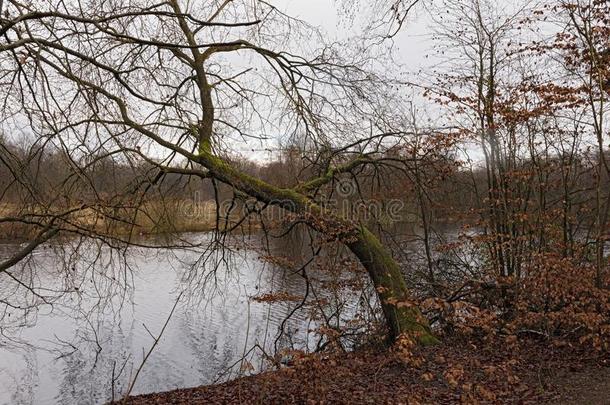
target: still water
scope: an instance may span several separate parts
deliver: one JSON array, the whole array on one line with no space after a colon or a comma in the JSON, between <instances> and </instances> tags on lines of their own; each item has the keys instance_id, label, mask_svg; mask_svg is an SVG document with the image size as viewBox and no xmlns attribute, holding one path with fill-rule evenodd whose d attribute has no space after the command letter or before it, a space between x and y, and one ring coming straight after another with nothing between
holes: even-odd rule
<instances>
[{"instance_id":1,"label":"still water","mask_svg":"<svg viewBox=\"0 0 610 405\"><path fill-rule=\"evenodd\" d=\"M234 248L222 254L198 250L130 249L125 255L117 255L106 248L81 247L77 250L57 252L48 247L37 250L31 261L12 273L21 280L27 280L38 288L31 294L11 280L0 275L0 299L19 303L18 308L3 305L0 319L0 404L100 404L124 393L147 352L164 325L179 295L183 293L160 341L141 371L131 394L147 393L212 383L216 380L236 377L245 367L239 361L246 351L257 345L272 353L279 325L297 303L261 303L251 298L266 293L282 291L298 296L304 295L305 283L301 276L278 268L264 261L255 249ZM297 312L287 324L291 344L305 348L311 346L313 337L307 330L312 327L305 313ZM261 356L253 353L249 357L255 372L262 367ZM0 258L5 257L16 247L4 246L0 248ZM195 235L204 244L209 236ZM29 295L31 299L19 301L19 297ZM41 303L42 296L48 303Z\"/></svg>"}]
</instances>

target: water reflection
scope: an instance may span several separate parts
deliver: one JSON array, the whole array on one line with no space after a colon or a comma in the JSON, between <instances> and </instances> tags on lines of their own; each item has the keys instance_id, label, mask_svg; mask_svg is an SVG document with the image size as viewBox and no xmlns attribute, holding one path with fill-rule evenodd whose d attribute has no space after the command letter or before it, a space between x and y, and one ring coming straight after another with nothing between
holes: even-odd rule
<instances>
[{"instance_id":1,"label":"water reflection","mask_svg":"<svg viewBox=\"0 0 610 405\"><path fill-rule=\"evenodd\" d=\"M35 302L35 294L48 295L48 304L37 303L32 310L7 309L11 314L2 318L2 337L0 341L0 404L95 404L111 400L113 390L117 399L124 392L153 341L147 329L154 334L159 333L181 290L190 292L178 306L163 337L138 378L133 393L146 393L211 383L250 348L257 345L271 352L279 326L295 303L266 304L249 299L262 293L282 291L298 296L303 294L305 282L301 276L275 267L259 259L259 253L252 249L233 249L201 266L201 253L195 250L181 251L132 249L123 258L107 248L83 250L81 245L78 255L62 261L71 255L46 248L36 252L33 259L18 270L20 276L31 274L37 289L20 303ZM288 323L292 341L303 347L311 346L306 313L297 312ZM8 291L0 287L1 297L28 296L22 289ZM261 357L252 357L254 370L262 366ZM204 243L208 236L191 236ZM28 327L20 327L24 319L28 319ZM231 374L222 377L235 377L238 367Z\"/></svg>"}]
</instances>

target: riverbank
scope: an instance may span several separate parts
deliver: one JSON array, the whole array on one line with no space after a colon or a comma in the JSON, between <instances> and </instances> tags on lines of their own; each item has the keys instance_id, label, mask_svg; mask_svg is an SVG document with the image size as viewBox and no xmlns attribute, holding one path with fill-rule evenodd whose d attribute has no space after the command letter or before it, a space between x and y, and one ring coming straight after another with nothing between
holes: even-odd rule
<instances>
[{"instance_id":1,"label":"riverbank","mask_svg":"<svg viewBox=\"0 0 610 405\"><path fill-rule=\"evenodd\" d=\"M439 346L420 350L408 362L391 352L363 351L340 355L320 355L309 357L291 367L239 379L222 384L133 397L129 398L128 403L134 405L165 404L366 404L451 404L455 403L604 404L610 403L610 363L608 358L598 354L582 352L573 348L554 348L542 341L526 341L519 344L505 344L481 345L472 341L452 339Z\"/></svg>"},{"instance_id":2,"label":"riverbank","mask_svg":"<svg viewBox=\"0 0 610 405\"><path fill-rule=\"evenodd\" d=\"M149 236L195 232L208 232L214 230L217 225L217 216L216 205L214 201L203 201L173 200L167 199L162 201L150 201L143 203L136 207L125 207L113 209L108 207L86 208L82 209L72 208L74 212L57 221L57 225L68 231L96 233L102 235L115 236L124 238L128 236ZM0 218L11 219L0 222L0 241L29 241L38 235L40 228L37 223L45 223L45 219L62 212L71 211L67 209L50 209L46 207L22 207L15 204L2 204L0 208ZM241 219L233 215L229 219L232 224ZM225 221L224 217L219 221Z\"/></svg>"}]
</instances>

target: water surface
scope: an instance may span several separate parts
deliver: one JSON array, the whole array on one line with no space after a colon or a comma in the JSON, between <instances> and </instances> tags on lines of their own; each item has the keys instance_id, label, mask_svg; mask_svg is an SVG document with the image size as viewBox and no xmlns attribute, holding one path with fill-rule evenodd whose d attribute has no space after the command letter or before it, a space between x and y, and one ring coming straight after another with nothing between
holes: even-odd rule
<instances>
[{"instance_id":1,"label":"water surface","mask_svg":"<svg viewBox=\"0 0 610 405\"><path fill-rule=\"evenodd\" d=\"M30 310L8 309L1 321L0 354L0 404L99 404L121 396L132 379L144 356L161 330L181 292L185 291L160 341L140 373L132 394L147 393L200 385L237 376L240 369L250 369L250 364L238 362L246 351L257 345L271 352L281 323L296 303L261 303L250 298L269 292L284 291L298 296L303 294L305 283L301 276L275 267L260 259L260 253L253 249L226 250L223 256L208 252L206 267L201 263L202 251L179 251L140 249L129 250L124 259L106 249L92 249L66 264L66 251L59 254L46 246L36 251L31 261L18 270L20 277L34 276L36 286L52 287L52 303L39 305ZM311 326L305 314L297 312L287 324L288 337L281 342L285 345L289 341L302 347L312 345L307 329ZM0 297L13 297L24 292L15 289L14 284L0 278ZM262 366L260 353L249 356L255 372ZM16 247L3 246L0 251L4 257ZM203 241L210 236L196 236Z\"/></svg>"}]
</instances>

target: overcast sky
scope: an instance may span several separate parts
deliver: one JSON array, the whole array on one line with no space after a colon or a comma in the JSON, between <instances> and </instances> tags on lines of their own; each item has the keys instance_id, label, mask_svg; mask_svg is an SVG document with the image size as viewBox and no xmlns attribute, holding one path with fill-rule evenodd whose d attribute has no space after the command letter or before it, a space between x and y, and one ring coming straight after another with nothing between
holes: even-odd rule
<instances>
[{"instance_id":1,"label":"overcast sky","mask_svg":"<svg viewBox=\"0 0 610 405\"><path fill-rule=\"evenodd\" d=\"M327 38L330 42L348 40L362 32L358 27L354 28L340 13L338 1L332 0L272 0L271 3L290 16L301 19L329 34ZM430 64L430 60L425 56L431 51L430 30L430 24L423 11L413 13L398 35L394 38L393 55L397 65L391 67L393 75L409 75ZM261 161L269 161L275 159L274 145L260 145L258 141L248 142L238 141L239 145L235 145L234 149L245 154L248 158Z\"/></svg>"},{"instance_id":2,"label":"overcast sky","mask_svg":"<svg viewBox=\"0 0 610 405\"><path fill-rule=\"evenodd\" d=\"M431 51L430 30L430 23L422 9L415 9L408 20L394 40L396 60L407 70L411 72L417 72L420 68L425 67L428 60L425 56ZM320 27L330 35L338 40L346 39L351 35L348 24L345 23L339 14L339 7L336 0L275 0L271 3L292 16L298 17L316 26Z\"/></svg>"}]
</instances>

